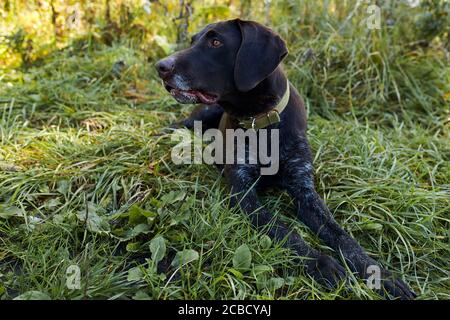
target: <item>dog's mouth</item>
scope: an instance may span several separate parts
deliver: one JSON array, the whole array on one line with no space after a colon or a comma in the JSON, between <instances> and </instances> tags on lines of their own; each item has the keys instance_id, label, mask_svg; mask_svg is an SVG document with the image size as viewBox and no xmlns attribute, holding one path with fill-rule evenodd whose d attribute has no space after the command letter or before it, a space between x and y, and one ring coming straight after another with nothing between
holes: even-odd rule
<instances>
[{"instance_id":1,"label":"dog's mouth","mask_svg":"<svg viewBox=\"0 0 450 320\"><path fill-rule=\"evenodd\" d=\"M177 101L185 103L198 103L200 102L206 104L213 104L217 102L219 97L217 94L206 92L202 90L188 89L190 90L183 90L175 87L165 82L164 84L166 89Z\"/></svg>"}]
</instances>

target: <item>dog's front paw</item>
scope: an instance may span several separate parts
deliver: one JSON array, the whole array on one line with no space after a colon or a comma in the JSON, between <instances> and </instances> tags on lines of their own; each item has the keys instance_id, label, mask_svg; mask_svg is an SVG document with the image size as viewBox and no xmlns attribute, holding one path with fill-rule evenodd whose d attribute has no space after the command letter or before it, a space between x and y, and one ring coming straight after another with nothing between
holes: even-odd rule
<instances>
[{"instance_id":1,"label":"dog's front paw","mask_svg":"<svg viewBox=\"0 0 450 320\"><path fill-rule=\"evenodd\" d=\"M339 282L346 278L346 273L344 268L338 261L331 257L326 255L322 255L317 258L310 261L307 265L307 271L315 280L329 288L336 288Z\"/></svg>"},{"instance_id":2,"label":"dog's front paw","mask_svg":"<svg viewBox=\"0 0 450 320\"><path fill-rule=\"evenodd\" d=\"M414 299L416 295L408 286L408 285L401 280L394 277L389 271L378 264L375 260L371 258L364 259L364 261L359 267L359 272L363 279L367 279L367 285L378 293L385 298L389 298L389 295L395 298L403 300L407 300Z\"/></svg>"},{"instance_id":3,"label":"dog's front paw","mask_svg":"<svg viewBox=\"0 0 450 320\"><path fill-rule=\"evenodd\" d=\"M416 295L409 287L406 283L399 279L395 279L390 272L382 268L381 271L381 278L382 276L381 284L384 290L380 290L380 295L386 296L386 292L395 298L403 300L408 300L415 299Z\"/></svg>"}]
</instances>

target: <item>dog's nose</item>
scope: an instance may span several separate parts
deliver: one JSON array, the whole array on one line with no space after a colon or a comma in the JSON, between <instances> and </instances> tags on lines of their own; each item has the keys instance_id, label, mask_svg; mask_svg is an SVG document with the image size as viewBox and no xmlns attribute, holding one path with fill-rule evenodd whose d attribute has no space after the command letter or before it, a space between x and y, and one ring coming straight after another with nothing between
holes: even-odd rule
<instances>
[{"instance_id":1,"label":"dog's nose","mask_svg":"<svg viewBox=\"0 0 450 320\"><path fill-rule=\"evenodd\" d=\"M173 58L169 57L161 60L157 62L155 66L157 70L160 77L164 79L171 75L173 71L175 63L175 61Z\"/></svg>"}]
</instances>

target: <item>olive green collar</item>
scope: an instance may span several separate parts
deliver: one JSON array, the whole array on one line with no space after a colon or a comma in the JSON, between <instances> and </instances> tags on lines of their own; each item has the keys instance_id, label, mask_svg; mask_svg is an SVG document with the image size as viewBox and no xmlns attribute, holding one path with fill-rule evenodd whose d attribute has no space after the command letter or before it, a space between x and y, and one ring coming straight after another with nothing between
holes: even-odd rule
<instances>
[{"instance_id":1,"label":"olive green collar","mask_svg":"<svg viewBox=\"0 0 450 320\"><path fill-rule=\"evenodd\" d=\"M287 87L285 92L282 98L274 108L267 112L257 115L253 117L243 119L239 119L239 125L246 129L251 129L258 130L266 127L273 124L281 122L280 115L287 105L289 100L290 94L290 84L287 79Z\"/></svg>"}]
</instances>

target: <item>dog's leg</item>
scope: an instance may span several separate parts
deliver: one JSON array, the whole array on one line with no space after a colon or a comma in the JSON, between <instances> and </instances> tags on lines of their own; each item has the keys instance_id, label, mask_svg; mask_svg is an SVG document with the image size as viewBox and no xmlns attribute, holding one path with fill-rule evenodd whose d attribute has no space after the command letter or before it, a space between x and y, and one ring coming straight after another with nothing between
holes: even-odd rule
<instances>
[{"instance_id":1,"label":"dog's leg","mask_svg":"<svg viewBox=\"0 0 450 320\"><path fill-rule=\"evenodd\" d=\"M194 108L189 117L179 122L177 122L171 125L171 128L178 128L183 126L189 129L194 129L194 121L202 121L202 128L204 131L211 128L218 128L220 121L224 111L222 107L217 104L212 105L199 105Z\"/></svg>"},{"instance_id":2,"label":"dog's leg","mask_svg":"<svg viewBox=\"0 0 450 320\"><path fill-rule=\"evenodd\" d=\"M343 267L333 258L317 251L304 242L301 236L267 211L260 203L255 190L255 185L258 175L258 167L249 165L235 165L231 166L225 166L225 176L231 188L233 205L239 204L242 210L248 215L251 222L256 228L265 230L269 236L279 241L283 241L286 246L292 248L299 256L309 258L307 265L307 272L318 281L330 287L335 287L339 280L345 278L345 272Z\"/></svg>"},{"instance_id":3,"label":"dog's leg","mask_svg":"<svg viewBox=\"0 0 450 320\"><path fill-rule=\"evenodd\" d=\"M362 278L367 279L370 275L367 268L372 265L380 268L381 274L381 284L391 295L405 299L410 299L416 297L405 283L400 280L393 278L390 272L383 268L373 259L368 256L357 242L345 231L339 226L320 197L315 190L313 180L313 168L308 144L305 139L297 142L295 147L290 150L290 154L287 161L282 165L282 173L284 184L289 193L295 198L297 205L297 214L299 219L303 222L325 242L329 246L343 255L352 270L358 273Z\"/></svg>"}]
</instances>

